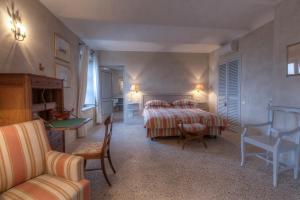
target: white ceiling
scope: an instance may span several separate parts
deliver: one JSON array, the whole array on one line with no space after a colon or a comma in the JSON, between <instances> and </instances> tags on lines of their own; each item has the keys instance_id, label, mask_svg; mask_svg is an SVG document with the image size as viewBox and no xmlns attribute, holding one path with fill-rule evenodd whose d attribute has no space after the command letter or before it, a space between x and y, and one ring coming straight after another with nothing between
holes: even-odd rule
<instances>
[{"instance_id":1,"label":"white ceiling","mask_svg":"<svg viewBox=\"0 0 300 200\"><path fill-rule=\"evenodd\" d=\"M278 4L280 0L40 0L46 7L58 17L75 33L92 48L96 50L146 51L187 52L198 52L205 53L210 52L216 49L221 45L229 42L272 20L274 15L274 7Z\"/></svg>"}]
</instances>

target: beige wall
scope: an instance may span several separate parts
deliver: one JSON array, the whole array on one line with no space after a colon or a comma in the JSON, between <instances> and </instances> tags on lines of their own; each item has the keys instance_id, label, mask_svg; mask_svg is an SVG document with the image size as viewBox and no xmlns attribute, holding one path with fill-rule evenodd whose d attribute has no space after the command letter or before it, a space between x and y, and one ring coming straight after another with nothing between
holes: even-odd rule
<instances>
[{"instance_id":1,"label":"beige wall","mask_svg":"<svg viewBox=\"0 0 300 200\"><path fill-rule=\"evenodd\" d=\"M286 75L287 71L286 67L287 63L287 45L300 42L300 29L299 24L300 14L298 11L300 4L300 0L285 0L276 8L276 12L274 22L269 23L247 35L239 40L240 44L240 50L238 54L242 57L242 79L241 84L242 92L241 97L245 104L241 104L242 112L242 123L249 123L262 122L267 117L266 106L268 101L272 100L274 105L282 105L300 107L300 96L299 94L300 76L288 77ZM217 51L210 54L210 87L211 89L209 97L210 109L216 112L217 82L217 64L227 57L233 56L232 55L219 57ZM294 120L293 123L286 116L282 116L276 125L282 128L287 128L295 125Z\"/></svg>"},{"instance_id":2,"label":"beige wall","mask_svg":"<svg viewBox=\"0 0 300 200\"><path fill-rule=\"evenodd\" d=\"M245 36L239 40L239 53L219 57L217 51L210 54L210 86L211 90L209 95L210 101L209 105L212 112L216 112L217 95L218 91L217 85L218 81L218 64L227 59L234 57L241 57L242 64L241 77L241 114L242 122L249 123L254 123L266 120L266 107L272 96L272 78L273 56L273 23L268 23L257 30Z\"/></svg>"},{"instance_id":3,"label":"beige wall","mask_svg":"<svg viewBox=\"0 0 300 200\"><path fill-rule=\"evenodd\" d=\"M64 100L65 108L69 109L74 108L76 109L77 101L77 90L78 58L79 38L73 33L60 21L51 13L37 0L16 0L15 3L15 9L20 11L23 23L26 28L26 32L27 36L25 40L21 42L15 40L11 31L8 26L9 19L6 9L6 1L0 1L0 42L1 46L0 51L0 73L29 73L43 75L53 77L55 76L55 69L54 67L55 63L59 63L66 64L59 61L54 58L53 47L53 36L54 32L58 33L71 43L71 63L67 64L72 73L72 88L65 88L64 93ZM75 132L67 135L67 143L75 139ZM40 63L45 67L45 71L40 71L38 67Z\"/></svg>"},{"instance_id":4,"label":"beige wall","mask_svg":"<svg viewBox=\"0 0 300 200\"><path fill-rule=\"evenodd\" d=\"M98 53L100 65L105 66L125 66L124 88L125 96L126 97L129 91L130 84L135 83L140 85L141 93L138 98L141 100L141 95L145 93L159 94L176 93L187 93L192 92L195 88L196 83L203 83L207 91L208 81L208 54L184 53L163 53L141 52L123 52L99 51ZM208 101L207 95L204 95L199 99L204 102ZM125 105L128 100L129 99L125 98Z\"/></svg>"}]
</instances>

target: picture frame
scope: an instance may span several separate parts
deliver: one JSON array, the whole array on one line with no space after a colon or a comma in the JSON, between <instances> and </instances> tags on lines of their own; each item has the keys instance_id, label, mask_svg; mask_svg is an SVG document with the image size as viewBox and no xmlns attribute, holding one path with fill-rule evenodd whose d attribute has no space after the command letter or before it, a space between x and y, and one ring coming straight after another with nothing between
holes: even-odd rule
<instances>
[{"instance_id":1,"label":"picture frame","mask_svg":"<svg viewBox=\"0 0 300 200\"><path fill-rule=\"evenodd\" d=\"M71 81L72 75L71 71L68 66L60 64L61 63L55 63L55 76L58 80L59 79L63 80L63 84L64 88L71 88Z\"/></svg>"},{"instance_id":2,"label":"picture frame","mask_svg":"<svg viewBox=\"0 0 300 200\"><path fill-rule=\"evenodd\" d=\"M65 62L70 63L71 59L71 47L70 43L57 33L54 33L54 54L55 58L59 59L60 60Z\"/></svg>"}]
</instances>

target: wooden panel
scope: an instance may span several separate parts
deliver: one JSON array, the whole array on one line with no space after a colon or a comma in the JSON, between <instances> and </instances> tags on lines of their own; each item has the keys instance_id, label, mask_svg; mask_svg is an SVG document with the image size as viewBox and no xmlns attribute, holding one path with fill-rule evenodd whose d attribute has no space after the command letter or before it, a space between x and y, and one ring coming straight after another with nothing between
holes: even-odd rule
<instances>
[{"instance_id":1,"label":"wooden panel","mask_svg":"<svg viewBox=\"0 0 300 200\"><path fill-rule=\"evenodd\" d=\"M31 76L31 82L32 88L44 88L51 89L62 88L63 81L61 80L46 77L36 76Z\"/></svg>"},{"instance_id":2,"label":"wooden panel","mask_svg":"<svg viewBox=\"0 0 300 200\"><path fill-rule=\"evenodd\" d=\"M16 123L31 120L30 108L28 104L28 95L29 97L28 91L26 88L26 80L25 76L12 74L14 75L6 74L1 74L0 79L0 111L1 109L0 116L0 125L7 125Z\"/></svg>"},{"instance_id":3,"label":"wooden panel","mask_svg":"<svg viewBox=\"0 0 300 200\"><path fill-rule=\"evenodd\" d=\"M57 110L61 111L63 108L63 84L62 80L46 77L36 75L26 74L0 74L0 126L12 124L32 120L33 118L33 111L40 111L43 106L31 105L34 104L45 104L44 107L45 110L57 107ZM44 93L50 95L49 99L40 97ZM48 115L45 113L40 113L44 116ZM33 87L37 88L39 89L33 89Z\"/></svg>"}]
</instances>

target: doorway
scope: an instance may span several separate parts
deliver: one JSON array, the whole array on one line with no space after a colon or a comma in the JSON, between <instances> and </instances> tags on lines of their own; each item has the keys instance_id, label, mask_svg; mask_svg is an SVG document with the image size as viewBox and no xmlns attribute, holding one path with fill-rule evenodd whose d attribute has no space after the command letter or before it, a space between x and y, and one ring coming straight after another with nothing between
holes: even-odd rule
<instances>
[{"instance_id":1,"label":"doorway","mask_svg":"<svg viewBox=\"0 0 300 200\"><path fill-rule=\"evenodd\" d=\"M102 115L106 116L111 113L114 113L114 120L117 121L123 121L124 103L124 67L122 66L102 66L101 65L100 70L101 99Z\"/></svg>"}]
</instances>

